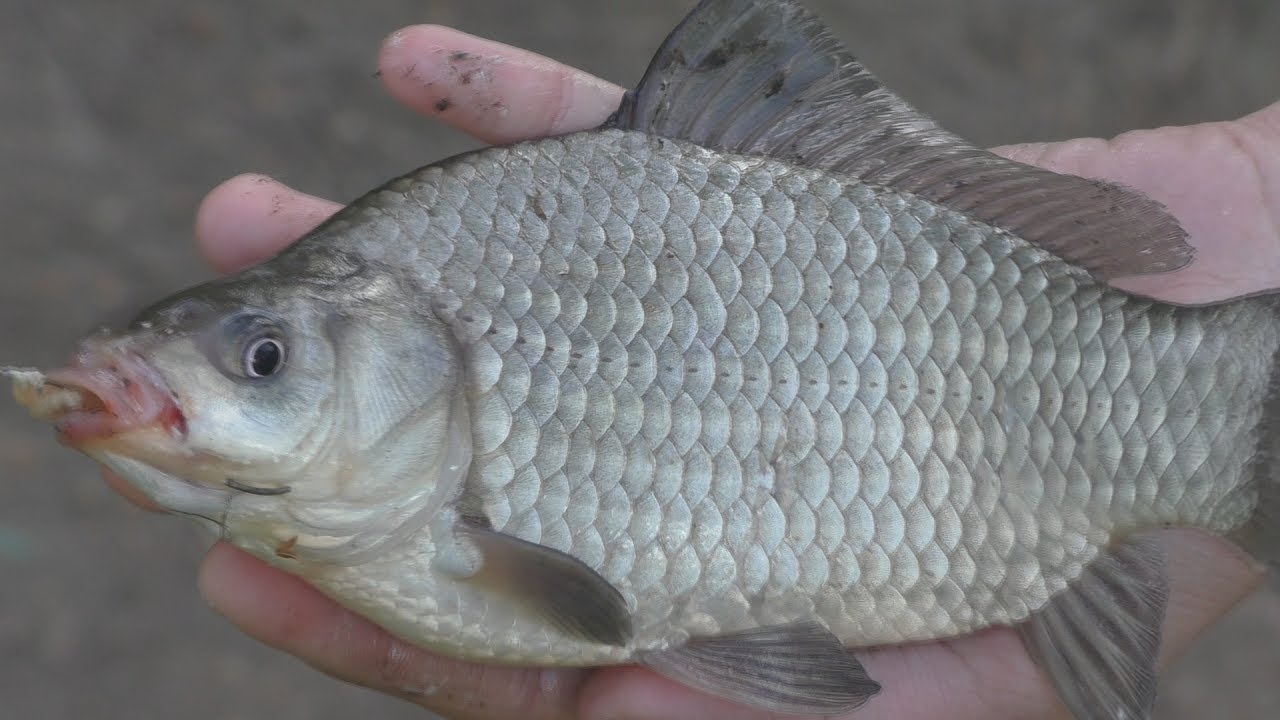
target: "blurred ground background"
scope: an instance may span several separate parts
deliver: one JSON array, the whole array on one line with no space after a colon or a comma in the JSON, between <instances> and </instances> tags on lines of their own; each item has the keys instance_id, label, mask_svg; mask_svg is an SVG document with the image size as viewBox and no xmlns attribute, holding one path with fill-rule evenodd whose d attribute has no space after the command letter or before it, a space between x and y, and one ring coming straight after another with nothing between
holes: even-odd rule
<instances>
[{"instance_id":1,"label":"blurred ground background","mask_svg":"<svg viewBox=\"0 0 1280 720\"><path fill-rule=\"evenodd\" d=\"M319 0L266 3L238 0L179 3L151 0L29 2L3 0L0 14L0 362L51 363L64 357L76 335L97 324L124 318L145 302L207 275L191 248L190 221L202 193L224 178L247 169L270 173L313 193L346 200L392 175L469 147L466 139L395 106L372 76L374 52L383 34L405 24L435 21L535 49L628 85L638 79L652 51L693 0L437 0ZM190 718L194 720L419 718L423 712L325 678L244 638L203 606L192 580L204 543L184 521L142 515L105 490L89 463L55 445L48 431L0 401L0 718ZM810 0L888 83L959 133L988 144L1114 134L1125 129L1235 117L1280 98L1280 4L1272 0ZM1280 599L1257 595L1217 628L1163 682L1161 719L1280 717Z\"/></svg>"}]
</instances>

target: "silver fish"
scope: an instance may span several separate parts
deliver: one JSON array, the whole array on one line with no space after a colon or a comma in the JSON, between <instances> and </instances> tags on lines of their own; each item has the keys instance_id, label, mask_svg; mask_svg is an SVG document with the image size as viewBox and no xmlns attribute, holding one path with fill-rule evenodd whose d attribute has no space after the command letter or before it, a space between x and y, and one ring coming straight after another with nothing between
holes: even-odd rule
<instances>
[{"instance_id":1,"label":"silver fish","mask_svg":"<svg viewBox=\"0 0 1280 720\"><path fill-rule=\"evenodd\" d=\"M1275 297L1243 298L1204 307L1179 307L1110 288L1107 279L1175 270L1193 258L1182 228L1160 205L1131 190L1004 161L947 133L880 85L808 12L788 0L706 0L666 39L640 85L601 129L465 154L417 170L367 194L270 262L160 301L124 331L87 338L69 367L47 373L11 370L20 400L74 446L129 479L166 509L200 519L232 543L292 573L411 643L468 659L515 664L580 666L638 662L697 688L778 712L829 713L855 708L880 689L858 662L856 648L960 636L990 626L1016 626L1077 718L1149 718L1168 582L1148 529L1189 525L1232 537L1263 559L1274 559L1280 485L1263 449L1280 323Z\"/></svg>"}]
</instances>

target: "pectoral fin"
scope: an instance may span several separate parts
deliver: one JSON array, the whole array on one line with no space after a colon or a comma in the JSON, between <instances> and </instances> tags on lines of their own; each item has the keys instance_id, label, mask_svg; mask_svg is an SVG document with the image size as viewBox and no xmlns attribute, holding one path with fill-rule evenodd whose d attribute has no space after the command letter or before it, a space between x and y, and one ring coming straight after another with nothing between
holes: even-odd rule
<instances>
[{"instance_id":1,"label":"pectoral fin","mask_svg":"<svg viewBox=\"0 0 1280 720\"><path fill-rule=\"evenodd\" d=\"M1168 592L1162 553L1152 538L1135 536L1117 545L1098 558L1070 588L1037 613L1020 630L1025 645L1050 678L1072 715L1080 720L1141 720L1150 718L1155 697L1157 664Z\"/></svg>"},{"instance_id":2,"label":"pectoral fin","mask_svg":"<svg viewBox=\"0 0 1280 720\"><path fill-rule=\"evenodd\" d=\"M625 599L611 583L580 561L562 552L496 532L486 527L463 522L457 526L457 534L474 545L482 557L478 569L463 581L493 592L537 615L556 628L589 641L608 645L625 646L631 636L631 619Z\"/></svg>"},{"instance_id":3,"label":"pectoral fin","mask_svg":"<svg viewBox=\"0 0 1280 720\"><path fill-rule=\"evenodd\" d=\"M695 638L680 647L641 654L640 660L646 666L683 684L738 702L781 713L818 714L845 712L858 707L880 690L850 650L846 649L831 632L818 623L798 623L713 637Z\"/></svg>"}]
</instances>

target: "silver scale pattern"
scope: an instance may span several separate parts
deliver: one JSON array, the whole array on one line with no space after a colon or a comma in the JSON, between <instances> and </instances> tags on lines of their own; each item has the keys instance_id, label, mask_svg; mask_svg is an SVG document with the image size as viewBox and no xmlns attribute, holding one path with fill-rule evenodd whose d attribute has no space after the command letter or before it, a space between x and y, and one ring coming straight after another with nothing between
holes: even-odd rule
<instances>
[{"instance_id":1,"label":"silver scale pattern","mask_svg":"<svg viewBox=\"0 0 1280 720\"><path fill-rule=\"evenodd\" d=\"M469 377L476 454L470 477L496 530L570 552L615 584L636 610L637 646L818 616L848 643L858 645L936 638L1021 619L1063 588L1113 535L1139 525L1195 521L1222 528L1241 523L1253 503L1246 477L1270 353L1277 345L1275 324L1252 321L1257 303L1179 311L1114 293L1036 248L924 200L764 159L725 156L680 142L613 131L490 150L427 169L387 186L376 204L407 241L389 245L388 259L414 267L439 291L435 307L458 333Z\"/></svg>"}]
</instances>

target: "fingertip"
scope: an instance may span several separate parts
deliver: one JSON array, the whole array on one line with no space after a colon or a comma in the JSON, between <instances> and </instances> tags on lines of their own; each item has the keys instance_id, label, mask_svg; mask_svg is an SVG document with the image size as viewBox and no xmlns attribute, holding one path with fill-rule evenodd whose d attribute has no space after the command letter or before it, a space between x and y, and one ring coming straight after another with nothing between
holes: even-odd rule
<instances>
[{"instance_id":1,"label":"fingertip","mask_svg":"<svg viewBox=\"0 0 1280 720\"><path fill-rule=\"evenodd\" d=\"M334 628L351 626L344 622L345 611L296 577L271 566L226 542L218 542L211 547L200 567L197 578L198 590L209 606L250 636L271 646L299 656L314 664L324 664L327 640L332 640ZM328 633L315 633L316 628L326 628Z\"/></svg>"},{"instance_id":2,"label":"fingertip","mask_svg":"<svg viewBox=\"0 0 1280 720\"><path fill-rule=\"evenodd\" d=\"M258 569L253 566L260 562L226 542L219 542L212 545L198 571L197 586L202 596L208 604L221 614L226 615L235 622L237 617L243 615L244 597L228 591L235 587L243 588L250 587L258 574Z\"/></svg>"},{"instance_id":3,"label":"fingertip","mask_svg":"<svg viewBox=\"0 0 1280 720\"><path fill-rule=\"evenodd\" d=\"M369 620L346 609L298 577L271 566L224 542L213 545L199 570L198 588L208 604L247 634L340 679L396 695L446 715L516 717L526 720L549 720L563 717L579 686L581 671L485 666L437 655L400 640Z\"/></svg>"},{"instance_id":4,"label":"fingertip","mask_svg":"<svg viewBox=\"0 0 1280 720\"><path fill-rule=\"evenodd\" d=\"M228 544L219 541L210 548L199 568L197 576L197 587L201 595L209 605L220 612L221 588L224 587L231 571L227 564L232 560L228 555Z\"/></svg>"},{"instance_id":5,"label":"fingertip","mask_svg":"<svg viewBox=\"0 0 1280 720\"><path fill-rule=\"evenodd\" d=\"M396 63L399 58L400 49L407 39L417 35L438 36L447 37L451 34L460 32L446 26L428 23L406 26L393 31L384 38L379 48L378 58L380 67L396 67Z\"/></svg>"},{"instance_id":6,"label":"fingertip","mask_svg":"<svg viewBox=\"0 0 1280 720\"><path fill-rule=\"evenodd\" d=\"M438 25L418 25L400 29L385 38L379 53L379 69L384 83L397 99L425 115L438 119L489 143L506 143L588 129L601 123L618 105L623 89L603 80L540 55Z\"/></svg>"},{"instance_id":7,"label":"fingertip","mask_svg":"<svg viewBox=\"0 0 1280 720\"><path fill-rule=\"evenodd\" d=\"M639 666L630 665L598 669L590 676L580 692L578 704L578 716L584 720L759 720L782 717L694 690Z\"/></svg>"},{"instance_id":8,"label":"fingertip","mask_svg":"<svg viewBox=\"0 0 1280 720\"><path fill-rule=\"evenodd\" d=\"M1161 653L1162 661L1167 662L1179 657L1203 631L1255 591L1265 578L1263 567L1243 550L1225 538L1195 528L1176 528L1159 532L1159 537L1166 555L1166 565L1169 577L1170 597L1166 613Z\"/></svg>"},{"instance_id":9,"label":"fingertip","mask_svg":"<svg viewBox=\"0 0 1280 720\"><path fill-rule=\"evenodd\" d=\"M197 211L195 225L198 246L205 257L220 273L240 270L268 259L336 212L341 206L326 200L296 191L269 177L259 174L243 174L221 183L208 194Z\"/></svg>"}]
</instances>

